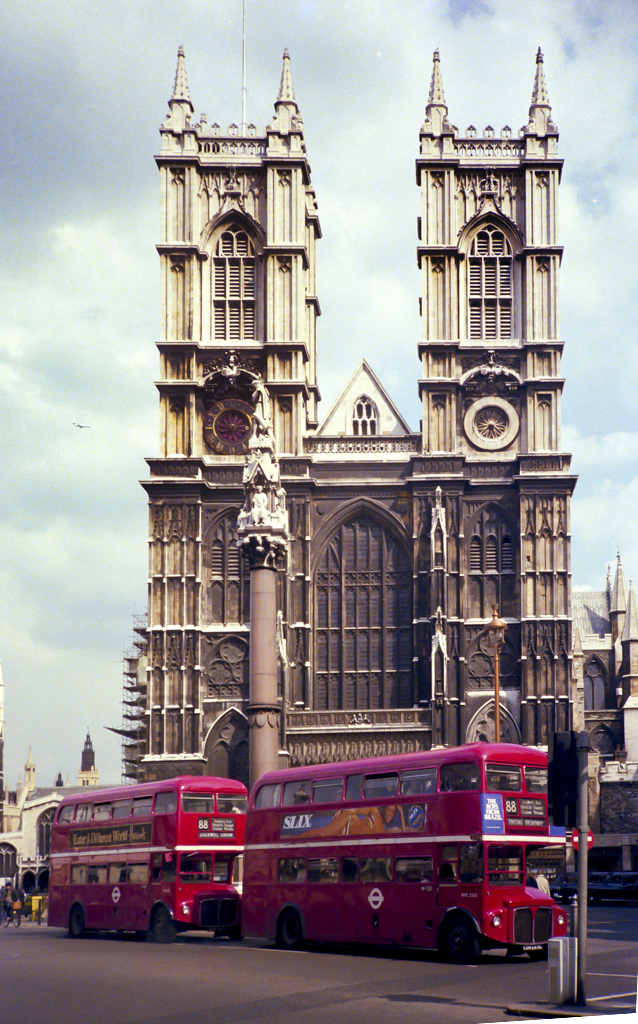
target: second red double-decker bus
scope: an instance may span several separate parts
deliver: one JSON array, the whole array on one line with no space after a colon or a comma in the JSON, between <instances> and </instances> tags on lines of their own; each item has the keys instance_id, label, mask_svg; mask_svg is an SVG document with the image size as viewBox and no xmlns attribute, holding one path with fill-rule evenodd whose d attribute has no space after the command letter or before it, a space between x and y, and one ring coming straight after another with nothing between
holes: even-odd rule
<instances>
[{"instance_id":1,"label":"second red double-decker bus","mask_svg":"<svg viewBox=\"0 0 638 1024\"><path fill-rule=\"evenodd\" d=\"M548 938L566 934L566 914L527 877L554 859L558 866L566 839L547 825L547 755L533 748L504 744L479 743L443 750L270 772L261 778L251 793L247 819L242 925L244 936L271 939L291 949L304 940L377 943L438 949L455 962L473 962L485 948L501 947L536 958L546 956Z\"/></svg>"},{"instance_id":2,"label":"second red double-decker bus","mask_svg":"<svg viewBox=\"0 0 638 1024\"><path fill-rule=\"evenodd\" d=\"M79 937L87 930L135 931L159 942L171 942L179 931L197 927L238 938L240 934L239 874L244 842L247 789L240 783L229 779L191 776L100 791L85 790L61 800L52 829L48 925L68 928L71 937Z\"/></svg>"}]
</instances>

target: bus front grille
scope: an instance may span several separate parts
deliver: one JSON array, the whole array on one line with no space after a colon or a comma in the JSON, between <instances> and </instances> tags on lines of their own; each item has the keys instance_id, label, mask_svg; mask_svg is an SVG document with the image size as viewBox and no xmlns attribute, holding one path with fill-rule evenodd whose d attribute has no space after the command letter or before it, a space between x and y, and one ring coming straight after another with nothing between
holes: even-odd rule
<instances>
[{"instance_id":1,"label":"bus front grille","mask_svg":"<svg viewBox=\"0 0 638 1024\"><path fill-rule=\"evenodd\" d=\"M527 944L533 942L532 931L533 921L531 909L517 909L514 914L514 942L518 944Z\"/></svg>"},{"instance_id":2,"label":"bus front grille","mask_svg":"<svg viewBox=\"0 0 638 1024\"><path fill-rule=\"evenodd\" d=\"M547 942L551 936L552 926L552 910L549 908L538 908L534 920L534 943L541 943Z\"/></svg>"},{"instance_id":3,"label":"bus front grille","mask_svg":"<svg viewBox=\"0 0 638 1024\"><path fill-rule=\"evenodd\" d=\"M236 899L208 899L202 901L200 907L200 924L204 927L214 928L219 927L227 927L235 924L237 903Z\"/></svg>"}]
</instances>

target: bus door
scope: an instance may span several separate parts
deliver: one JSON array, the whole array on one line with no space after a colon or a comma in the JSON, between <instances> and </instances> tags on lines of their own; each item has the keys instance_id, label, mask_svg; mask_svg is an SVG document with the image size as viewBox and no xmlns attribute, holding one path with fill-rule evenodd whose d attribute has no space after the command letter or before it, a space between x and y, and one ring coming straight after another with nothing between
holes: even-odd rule
<instances>
[{"instance_id":1,"label":"bus door","mask_svg":"<svg viewBox=\"0 0 638 1024\"><path fill-rule=\"evenodd\" d=\"M435 927L436 885L434 877L434 850L425 851L421 848L413 855L396 856L395 867L395 886L394 890L395 928L394 940L401 945L429 946L434 944L436 933Z\"/></svg>"},{"instance_id":2,"label":"bus door","mask_svg":"<svg viewBox=\"0 0 638 1024\"><path fill-rule=\"evenodd\" d=\"M476 917L480 917L482 886L484 876L483 847L480 842L457 844L442 844L439 850L439 863L437 893L437 905L442 909L458 906L466 906Z\"/></svg>"},{"instance_id":3,"label":"bus door","mask_svg":"<svg viewBox=\"0 0 638 1024\"><path fill-rule=\"evenodd\" d=\"M388 943L394 939L394 903L393 858L389 856L377 856L371 857L359 857L359 883L356 889L354 923L356 927L356 941Z\"/></svg>"}]
</instances>

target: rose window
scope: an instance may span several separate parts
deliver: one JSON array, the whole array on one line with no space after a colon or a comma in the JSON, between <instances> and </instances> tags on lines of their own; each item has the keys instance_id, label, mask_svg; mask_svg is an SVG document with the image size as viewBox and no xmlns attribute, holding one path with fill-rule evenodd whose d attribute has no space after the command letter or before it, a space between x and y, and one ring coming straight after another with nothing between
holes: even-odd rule
<instances>
[{"instance_id":1,"label":"rose window","mask_svg":"<svg viewBox=\"0 0 638 1024\"><path fill-rule=\"evenodd\" d=\"M490 406L479 411L475 417L474 426L477 433L483 438L487 440L494 440L502 437L507 431L509 427L509 420L505 412L499 408L494 406Z\"/></svg>"}]
</instances>

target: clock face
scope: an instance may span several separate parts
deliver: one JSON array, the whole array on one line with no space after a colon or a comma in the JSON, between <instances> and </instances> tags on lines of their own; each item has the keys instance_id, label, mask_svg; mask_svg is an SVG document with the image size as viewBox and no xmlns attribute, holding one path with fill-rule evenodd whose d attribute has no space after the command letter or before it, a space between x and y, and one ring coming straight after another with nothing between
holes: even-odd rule
<instances>
[{"instance_id":1,"label":"clock face","mask_svg":"<svg viewBox=\"0 0 638 1024\"><path fill-rule=\"evenodd\" d=\"M248 403L235 399L228 399L215 403L206 413L203 423L203 437L208 447L219 454L242 454L246 452L248 447L248 441L252 431L254 410Z\"/></svg>"}]
</instances>

